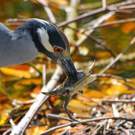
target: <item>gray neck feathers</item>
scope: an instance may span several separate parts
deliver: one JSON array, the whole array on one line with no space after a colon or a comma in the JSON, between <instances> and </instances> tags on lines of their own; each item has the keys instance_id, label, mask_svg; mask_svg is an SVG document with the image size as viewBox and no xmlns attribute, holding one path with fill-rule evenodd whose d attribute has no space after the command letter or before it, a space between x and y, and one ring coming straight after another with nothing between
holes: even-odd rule
<instances>
[{"instance_id":1,"label":"gray neck feathers","mask_svg":"<svg viewBox=\"0 0 135 135\"><path fill-rule=\"evenodd\" d=\"M15 32L10 31L7 27L2 24L0 24L0 66L6 66L10 65L21 64L30 61L35 58L38 52L33 41L32 41L31 37L28 32L24 30L24 31L19 30L21 31L16 30Z\"/></svg>"}]
</instances>

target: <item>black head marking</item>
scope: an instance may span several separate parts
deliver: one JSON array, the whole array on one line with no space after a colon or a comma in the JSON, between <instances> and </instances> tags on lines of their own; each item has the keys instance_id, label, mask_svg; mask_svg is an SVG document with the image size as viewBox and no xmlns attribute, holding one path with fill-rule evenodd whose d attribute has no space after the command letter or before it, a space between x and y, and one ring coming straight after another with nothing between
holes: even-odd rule
<instances>
[{"instance_id":1,"label":"black head marking","mask_svg":"<svg viewBox=\"0 0 135 135\"><path fill-rule=\"evenodd\" d=\"M53 24L50 24L48 28L47 26L47 31L50 38L49 37L49 42L50 42L52 46L57 46L63 48L64 50L69 49L69 44L67 39L65 35L63 34L65 33L63 33L57 28L58 27Z\"/></svg>"},{"instance_id":2,"label":"black head marking","mask_svg":"<svg viewBox=\"0 0 135 135\"><path fill-rule=\"evenodd\" d=\"M53 24L47 22L43 20L37 19L32 19L24 23L24 25L17 29L17 31L22 30L20 31L24 30L29 32L32 39L35 44L35 45L39 52L41 52L47 55L51 58L55 60L55 56L54 58L53 53L48 51L44 46L41 41L38 31L38 29L42 29L44 28L47 32L49 37L49 41L52 46L53 48L53 46L57 46L63 48L64 50L68 50L69 49L68 45L68 41L64 34Z\"/></svg>"}]
</instances>

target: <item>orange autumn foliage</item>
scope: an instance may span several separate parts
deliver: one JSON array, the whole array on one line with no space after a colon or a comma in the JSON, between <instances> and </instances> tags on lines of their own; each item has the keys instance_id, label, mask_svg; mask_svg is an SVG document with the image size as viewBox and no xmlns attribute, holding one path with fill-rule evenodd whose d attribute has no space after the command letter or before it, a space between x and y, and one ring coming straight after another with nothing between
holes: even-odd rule
<instances>
[{"instance_id":1,"label":"orange autumn foliage","mask_svg":"<svg viewBox=\"0 0 135 135\"><path fill-rule=\"evenodd\" d=\"M135 30L135 23L131 22L123 24L122 28L121 28L124 33L128 33L134 30Z\"/></svg>"}]
</instances>

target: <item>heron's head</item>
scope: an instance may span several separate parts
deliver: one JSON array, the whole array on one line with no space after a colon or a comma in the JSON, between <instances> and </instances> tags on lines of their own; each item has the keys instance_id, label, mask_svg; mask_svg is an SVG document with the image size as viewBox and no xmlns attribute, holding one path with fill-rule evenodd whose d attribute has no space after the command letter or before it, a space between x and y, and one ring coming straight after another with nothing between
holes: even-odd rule
<instances>
[{"instance_id":1,"label":"heron's head","mask_svg":"<svg viewBox=\"0 0 135 135\"><path fill-rule=\"evenodd\" d=\"M60 31L55 25L40 19L33 19L29 21L24 25L30 33L31 36L38 50L39 51L45 54L55 62L59 64L68 76L69 78L74 80L75 81L79 80L78 79L77 76L77 72L75 68L72 60L70 54L69 44L67 39L63 32Z\"/></svg>"}]
</instances>

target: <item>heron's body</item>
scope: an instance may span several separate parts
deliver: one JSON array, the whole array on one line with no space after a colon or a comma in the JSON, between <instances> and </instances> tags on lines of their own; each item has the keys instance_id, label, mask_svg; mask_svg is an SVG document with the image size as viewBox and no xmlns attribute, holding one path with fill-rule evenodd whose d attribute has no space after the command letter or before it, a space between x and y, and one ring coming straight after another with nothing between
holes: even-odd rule
<instances>
[{"instance_id":1,"label":"heron's body","mask_svg":"<svg viewBox=\"0 0 135 135\"><path fill-rule=\"evenodd\" d=\"M17 34L17 33L10 31L7 27L2 24L0 24L0 66L7 66L11 65L20 64L30 61L36 57L38 53L38 50L37 50L31 37L27 31L24 31L24 33L20 33L21 35L20 37L16 37L15 39L14 35ZM19 35L19 30L18 33Z\"/></svg>"}]
</instances>

